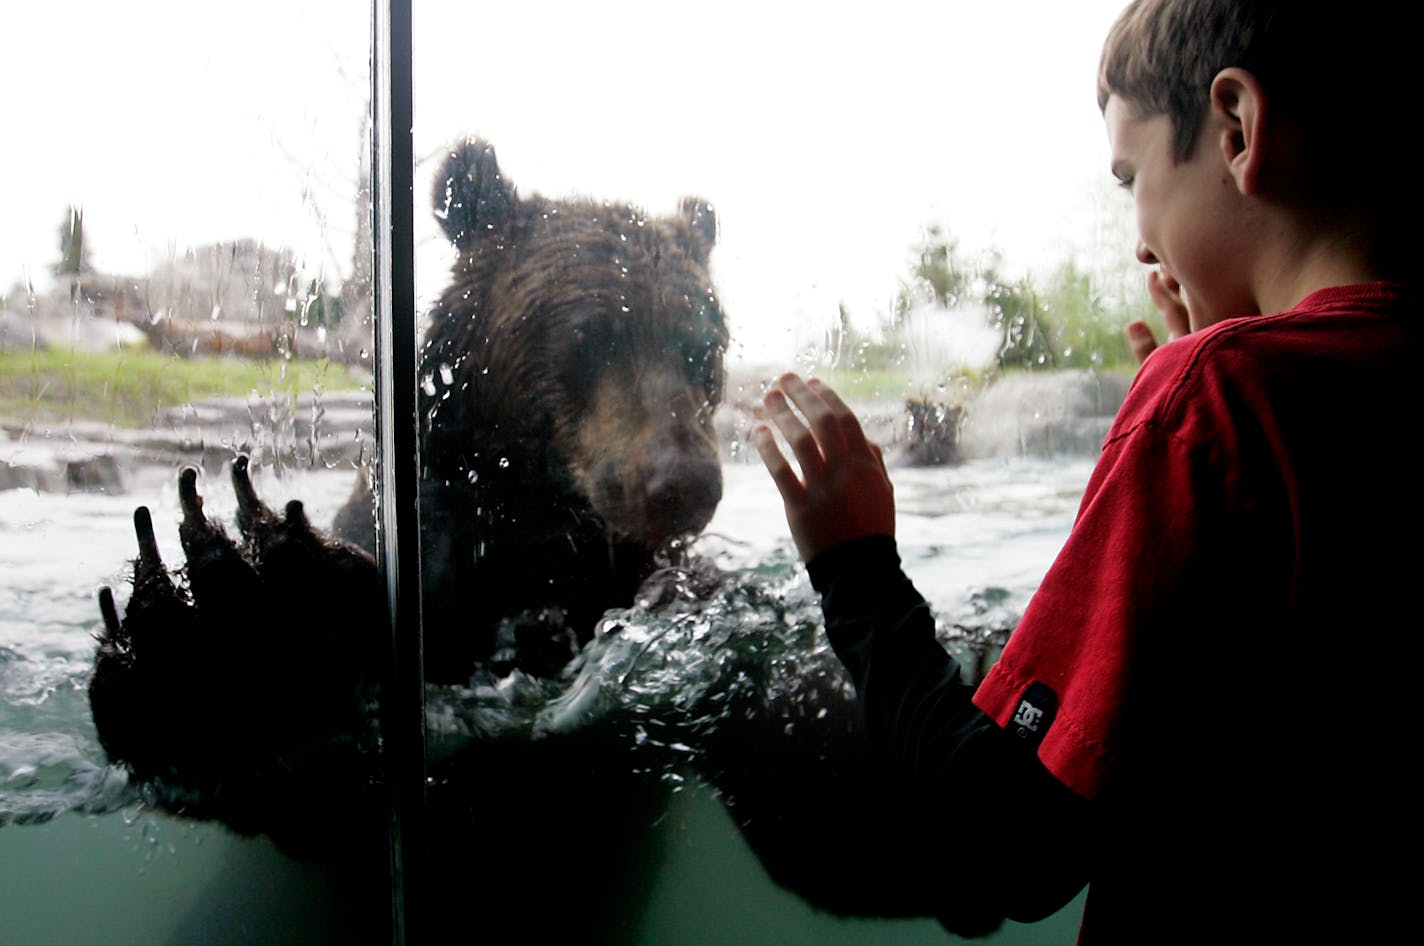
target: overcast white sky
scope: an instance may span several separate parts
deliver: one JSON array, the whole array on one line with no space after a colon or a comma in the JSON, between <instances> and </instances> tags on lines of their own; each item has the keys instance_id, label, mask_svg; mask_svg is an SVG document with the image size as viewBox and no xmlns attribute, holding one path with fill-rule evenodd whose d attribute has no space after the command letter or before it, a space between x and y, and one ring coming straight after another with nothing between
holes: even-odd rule
<instances>
[{"instance_id":1,"label":"overcast white sky","mask_svg":"<svg viewBox=\"0 0 1424 946\"><path fill-rule=\"evenodd\" d=\"M1123 212L1107 183L1105 140L1093 93L1100 40L1124 0L956 0L838 4L803 2L427 2L416 0L416 151L428 156L453 137L476 133L495 144L506 176L522 190L626 200L669 213L684 193L710 198L722 224L714 271L736 336L749 345L793 343L833 318L840 301L862 319L888 307L913 245L927 225L940 224L970 250L997 245L1011 266L1045 269L1072 251L1101 250L1103 202ZM338 279L350 260L358 124L366 104L368 6L356 0L251 0L235 6L152 0L121 4L5 4L0 23L8 50L0 60L6 130L0 167L0 288L29 275L40 282L56 255L56 227L67 203L82 203L92 261L104 270L141 273L155 261L207 242L249 237L296 247ZM438 263L424 262L417 274L427 293L442 279ZM418 214L423 255L437 250L427 213Z\"/></svg>"}]
</instances>

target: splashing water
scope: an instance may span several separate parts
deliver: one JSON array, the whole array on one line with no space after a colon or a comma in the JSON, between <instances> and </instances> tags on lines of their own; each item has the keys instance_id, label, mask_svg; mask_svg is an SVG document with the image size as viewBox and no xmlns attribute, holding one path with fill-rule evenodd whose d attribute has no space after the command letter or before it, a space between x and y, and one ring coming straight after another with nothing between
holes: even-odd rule
<instances>
[{"instance_id":1,"label":"splashing water","mask_svg":"<svg viewBox=\"0 0 1424 946\"><path fill-rule=\"evenodd\" d=\"M732 463L725 469L726 499L693 552L703 566L665 569L649 580L635 606L606 613L593 639L557 679L537 679L520 673L427 689L427 725L432 766L478 739L540 739L611 724L625 734L641 765L652 763L669 780L697 755L699 739L758 696L783 707L787 727L825 713L825 694L849 691L843 674L822 633L819 603L791 549L776 493L753 463ZM144 801L120 770L108 765L90 720L86 690L98 617L93 592L100 582L125 588L123 563L133 555L131 515L135 495L150 500L164 553L177 554L177 500L172 471L155 468L130 483L132 493L49 495L21 489L0 492L0 665L0 825L43 822L69 810L95 813L128 810ZM905 566L938 614L940 637L972 677L984 672L1067 533L1090 464L984 461L945 468L897 471L898 535ZM340 507L350 489L350 473L317 471L259 487L271 495L304 495L316 522ZM229 521L235 502L211 481L204 486L208 510Z\"/></svg>"}]
</instances>

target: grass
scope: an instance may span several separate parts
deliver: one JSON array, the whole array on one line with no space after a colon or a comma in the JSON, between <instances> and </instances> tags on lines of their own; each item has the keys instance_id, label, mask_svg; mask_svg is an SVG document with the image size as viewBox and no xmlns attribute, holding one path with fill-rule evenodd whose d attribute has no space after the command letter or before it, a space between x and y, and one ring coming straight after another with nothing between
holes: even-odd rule
<instances>
[{"instance_id":1,"label":"grass","mask_svg":"<svg viewBox=\"0 0 1424 946\"><path fill-rule=\"evenodd\" d=\"M843 397L860 400L896 400L925 397L935 400L956 400L956 391L960 398L978 382L962 375L943 384L930 382L925 378L904 370L895 368L868 369L835 369L819 374Z\"/></svg>"},{"instance_id":2,"label":"grass","mask_svg":"<svg viewBox=\"0 0 1424 946\"><path fill-rule=\"evenodd\" d=\"M250 360L216 356L184 358L139 350L95 352L58 348L12 352L0 352L0 417L24 422L86 420L128 427L142 427L166 409L211 398L259 396L295 396L319 388L325 392L357 390L370 382L344 365L323 360Z\"/></svg>"},{"instance_id":3,"label":"grass","mask_svg":"<svg viewBox=\"0 0 1424 946\"><path fill-rule=\"evenodd\" d=\"M742 367L729 378L729 390L738 392L743 398L759 400L762 391L783 371L793 368L804 377L816 377L828 383L839 395L848 400L867 402L898 402L912 398L921 398L953 404L966 400L985 380L981 375L946 371L943 378L937 381L899 366L850 368L846 367L810 367L789 363L779 365Z\"/></svg>"}]
</instances>

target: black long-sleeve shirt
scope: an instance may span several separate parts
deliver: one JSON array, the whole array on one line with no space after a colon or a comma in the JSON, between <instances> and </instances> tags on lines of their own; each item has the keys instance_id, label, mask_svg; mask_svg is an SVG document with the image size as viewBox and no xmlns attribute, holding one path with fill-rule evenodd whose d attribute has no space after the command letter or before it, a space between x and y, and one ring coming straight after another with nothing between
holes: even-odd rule
<instances>
[{"instance_id":1,"label":"black long-sleeve shirt","mask_svg":"<svg viewBox=\"0 0 1424 946\"><path fill-rule=\"evenodd\" d=\"M1073 898L1086 882L1091 859L1090 804L1053 779L1026 744L988 719L971 701L974 688L963 682L958 664L937 641L930 607L903 572L893 538L871 537L834 548L807 565L813 586L821 595L829 640L850 673L863 708L870 737L885 763L895 769L945 823L930 830L956 847L942 852L969 869L955 872L957 889L944 891L955 907L990 911L1017 921L1032 921L1051 915Z\"/></svg>"}]
</instances>

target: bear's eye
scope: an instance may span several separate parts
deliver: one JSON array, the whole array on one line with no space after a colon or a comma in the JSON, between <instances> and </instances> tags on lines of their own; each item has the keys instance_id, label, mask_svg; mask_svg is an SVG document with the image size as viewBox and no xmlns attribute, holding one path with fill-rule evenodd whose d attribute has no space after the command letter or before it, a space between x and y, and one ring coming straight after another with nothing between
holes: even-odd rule
<instances>
[{"instance_id":1,"label":"bear's eye","mask_svg":"<svg viewBox=\"0 0 1424 946\"><path fill-rule=\"evenodd\" d=\"M571 329L569 341L588 357L603 358L610 346L610 333L607 326L600 321L589 320L575 324Z\"/></svg>"},{"instance_id":2,"label":"bear's eye","mask_svg":"<svg viewBox=\"0 0 1424 946\"><path fill-rule=\"evenodd\" d=\"M582 402L590 398L605 372L614 347L609 325L596 313L572 307L563 311L561 319L552 319L542 342L544 360L553 370L551 375L573 400Z\"/></svg>"},{"instance_id":3,"label":"bear's eye","mask_svg":"<svg viewBox=\"0 0 1424 946\"><path fill-rule=\"evenodd\" d=\"M586 305L568 307L559 318L550 320L550 334L546 342L561 354L575 354L602 353L609 345L609 321L598 311Z\"/></svg>"}]
</instances>

